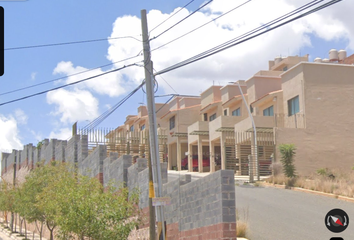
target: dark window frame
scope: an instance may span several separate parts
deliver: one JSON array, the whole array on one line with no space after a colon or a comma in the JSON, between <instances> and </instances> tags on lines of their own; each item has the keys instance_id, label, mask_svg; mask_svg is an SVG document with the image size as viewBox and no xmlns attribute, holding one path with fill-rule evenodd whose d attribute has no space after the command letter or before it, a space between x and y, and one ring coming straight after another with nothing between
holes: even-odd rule
<instances>
[{"instance_id":1,"label":"dark window frame","mask_svg":"<svg viewBox=\"0 0 354 240\"><path fill-rule=\"evenodd\" d=\"M175 116L171 117L169 120L169 124L170 130L174 128L175 128Z\"/></svg>"},{"instance_id":2,"label":"dark window frame","mask_svg":"<svg viewBox=\"0 0 354 240\"><path fill-rule=\"evenodd\" d=\"M288 116L291 116L296 114L300 111L299 96L298 94L297 96L288 100Z\"/></svg>"}]
</instances>

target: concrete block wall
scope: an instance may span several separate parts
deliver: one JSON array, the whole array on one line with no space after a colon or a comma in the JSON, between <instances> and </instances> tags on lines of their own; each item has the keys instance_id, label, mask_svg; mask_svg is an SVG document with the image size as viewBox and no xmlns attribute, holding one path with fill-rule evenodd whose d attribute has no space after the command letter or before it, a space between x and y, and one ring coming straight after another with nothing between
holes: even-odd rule
<instances>
[{"instance_id":1,"label":"concrete block wall","mask_svg":"<svg viewBox=\"0 0 354 240\"><path fill-rule=\"evenodd\" d=\"M126 186L128 180L127 177L128 168L132 165L132 156L130 155L124 155L113 161L112 162L109 158L105 159L104 167L107 171L103 171L103 177L104 187L107 187L107 184L111 181L113 181L114 186L118 187L122 186Z\"/></svg>"},{"instance_id":2,"label":"concrete block wall","mask_svg":"<svg viewBox=\"0 0 354 240\"><path fill-rule=\"evenodd\" d=\"M147 169L147 163L148 165L147 159L142 158L138 158L136 161L136 163L128 168L127 173L127 185L129 192L129 197L131 193L136 187L138 190L139 186L138 176L139 172L140 172L146 169Z\"/></svg>"},{"instance_id":3,"label":"concrete block wall","mask_svg":"<svg viewBox=\"0 0 354 240\"><path fill-rule=\"evenodd\" d=\"M64 163L65 159L65 150L67 146L67 141L62 141L58 140L55 146L55 157L54 157L56 161L63 161Z\"/></svg>"},{"instance_id":4,"label":"concrete block wall","mask_svg":"<svg viewBox=\"0 0 354 240\"><path fill-rule=\"evenodd\" d=\"M16 168L18 171L21 167L22 163L21 155L22 157L22 150L18 150L16 154Z\"/></svg>"},{"instance_id":5,"label":"concrete block wall","mask_svg":"<svg viewBox=\"0 0 354 240\"><path fill-rule=\"evenodd\" d=\"M49 164L48 163L55 160L55 147L57 143L58 140L56 139L51 139L46 146L43 151L43 155L42 155L44 158L45 164Z\"/></svg>"},{"instance_id":6,"label":"concrete block wall","mask_svg":"<svg viewBox=\"0 0 354 240\"><path fill-rule=\"evenodd\" d=\"M191 182L191 176L187 175L181 176L177 179L169 182L163 185L163 196L171 198L171 204L165 207L165 218L167 226L167 239L182 239L186 240L199 239L213 239L236 240L236 224L235 201L234 171L230 170L220 170L201 179ZM138 181L140 192L139 206L144 214L146 219L148 212L148 198L149 194L148 173L148 168L138 173ZM148 223L144 222L142 227L147 227ZM128 180L129 184L132 181Z\"/></svg>"},{"instance_id":7,"label":"concrete block wall","mask_svg":"<svg viewBox=\"0 0 354 240\"><path fill-rule=\"evenodd\" d=\"M106 157L107 153L107 146L103 145L98 145L92 153L83 160L82 161L78 163L78 167L79 171L82 175L88 176L93 178L97 178L103 185L103 162Z\"/></svg>"},{"instance_id":8,"label":"concrete block wall","mask_svg":"<svg viewBox=\"0 0 354 240\"><path fill-rule=\"evenodd\" d=\"M77 157L77 153L78 143L80 139L80 136L78 135L73 135L70 140L67 142L67 146L65 150L65 160L67 163L76 164L77 164L78 159Z\"/></svg>"},{"instance_id":9,"label":"concrete block wall","mask_svg":"<svg viewBox=\"0 0 354 240\"><path fill-rule=\"evenodd\" d=\"M47 151L46 150L50 142L49 139L44 139L42 142L40 154L40 160L38 161L44 161L46 162Z\"/></svg>"},{"instance_id":10,"label":"concrete block wall","mask_svg":"<svg viewBox=\"0 0 354 240\"><path fill-rule=\"evenodd\" d=\"M41 148L36 148L34 149L33 160L33 166L34 168L38 166L37 165L41 160L40 155L41 157Z\"/></svg>"},{"instance_id":11,"label":"concrete block wall","mask_svg":"<svg viewBox=\"0 0 354 240\"><path fill-rule=\"evenodd\" d=\"M78 154L77 158L78 164L88 157L88 136L86 135L80 135L80 140L78 141L77 150L77 154Z\"/></svg>"},{"instance_id":12,"label":"concrete block wall","mask_svg":"<svg viewBox=\"0 0 354 240\"><path fill-rule=\"evenodd\" d=\"M1 160L2 158L1 165L1 175L4 175L7 170L8 164L8 158L10 155L10 153L6 153L2 152L2 155Z\"/></svg>"},{"instance_id":13,"label":"concrete block wall","mask_svg":"<svg viewBox=\"0 0 354 240\"><path fill-rule=\"evenodd\" d=\"M33 146L32 144L29 144L25 145L23 150L22 153L22 162L21 167L28 166L30 165L30 161L32 164L33 148L32 150Z\"/></svg>"},{"instance_id":14,"label":"concrete block wall","mask_svg":"<svg viewBox=\"0 0 354 240\"><path fill-rule=\"evenodd\" d=\"M181 186L191 182L191 175L187 174L189 175L182 175L177 179L164 184L163 189L163 196L167 196L171 198L171 204L167 206L164 208L165 212L165 216L166 224L170 225L168 224L178 223L180 218L182 217L182 213L180 211L180 204L181 206L180 196Z\"/></svg>"}]
</instances>

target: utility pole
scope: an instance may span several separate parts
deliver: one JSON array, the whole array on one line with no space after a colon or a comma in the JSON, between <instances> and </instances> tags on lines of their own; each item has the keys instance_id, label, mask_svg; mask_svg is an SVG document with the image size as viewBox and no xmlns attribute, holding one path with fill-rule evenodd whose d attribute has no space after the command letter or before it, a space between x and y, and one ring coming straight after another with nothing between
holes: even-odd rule
<instances>
[{"instance_id":1,"label":"utility pole","mask_svg":"<svg viewBox=\"0 0 354 240\"><path fill-rule=\"evenodd\" d=\"M16 172L17 154L14 150L13 153L15 153L14 156L15 154L14 158L14 162L13 169L14 167L13 178L13 187L15 190L16 180ZM13 230L14 224L14 213L15 212L11 211L11 215L10 226L11 232L14 232L14 228Z\"/></svg>"},{"instance_id":2,"label":"utility pole","mask_svg":"<svg viewBox=\"0 0 354 240\"><path fill-rule=\"evenodd\" d=\"M257 180L260 181L259 165L258 160L258 152L257 137L257 133L255 123L252 114L244 96L242 89L240 85L239 81L236 82L238 86L242 97L245 104L245 106L247 110L252 123L252 125L254 132L254 137L255 155L255 163L256 167ZM253 175L252 173L252 177L250 173L250 182L253 182ZM253 161L252 157L251 160L252 161ZM251 168L250 164L249 167ZM253 171L253 169L250 170Z\"/></svg>"},{"instance_id":3,"label":"utility pole","mask_svg":"<svg viewBox=\"0 0 354 240\"><path fill-rule=\"evenodd\" d=\"M143 43L144 65L145 71L146 90L147 102L149 125L149 129L150 151L152 161L151 162L152 172L153 178L155 185L157 182L157 191L155 197L159 198L162 197L162 186L161 171L160 162L158 156L158 148L157 129L155 109L154 88L154 82L153 69L151 59L150 45L149 40L147 22L146 9L142 10L141 11L142 37ZM164 215L163 206L156 206L157 217L160 227L162 224L162 236L159 236L159 239L165 240L165 232Z\"/></svg>"},{"instance_id":4,"label":"utility pole","mask_svg":"<svg viewBox=\"0 0 354 240\"><path fill-rule=\"evenodd\" d=\"M151 240L155 240L156 238L156 233L155 224L156 220L155 213L155 208L156 207L152 206L152 200L155 196L154 192L154 188L152 172L151 156L151 152L149 151L148 159L149 175L149 226L150 238Z\"/></svg>"}]
</instances>

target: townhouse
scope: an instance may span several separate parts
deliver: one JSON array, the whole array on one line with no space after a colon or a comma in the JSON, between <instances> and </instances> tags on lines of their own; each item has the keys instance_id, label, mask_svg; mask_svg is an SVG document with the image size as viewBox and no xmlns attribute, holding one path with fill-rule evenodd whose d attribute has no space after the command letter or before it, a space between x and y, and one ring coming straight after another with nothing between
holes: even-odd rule
<instances>
[{"instance_id":1,"label":"townhouse","mask_svg":"<svg viewBox=\"0 0 354 240\"><path fill-rule=\"evenodd\" d=\"M351 125L351 116L354 111L353 101L354 95L354 55L347 57L345 50L337 51L332 48L327 59L316 58L313 63L308 62L308 55L302 57L294 56L283 58L278 57L268 63L269 69L259 71L247 80L242 80L222 86L211 86L198 96L175 96L168 104L156 103L155 107L157 120L160 162L168 162L168 169L208 172L213 172L222 169L233 169L237 175L259 174L270 175L269 165L274 161L279 161L280 155L278 145L285 143L292 143L297 147L295 164L299 174L310 174L321 168L351 170L354 165L351 154L351 146L354 141L354 131ZM107 152L118 152L119 156L128 154L136 157L147 157L149 152L148 139L149 122L147 108L143 105L138 107L138 115L127 115L124 124L104 135ZM3 153L2 168L3 172L12 167L12 158Z\"/></svg>"}]
</instances>

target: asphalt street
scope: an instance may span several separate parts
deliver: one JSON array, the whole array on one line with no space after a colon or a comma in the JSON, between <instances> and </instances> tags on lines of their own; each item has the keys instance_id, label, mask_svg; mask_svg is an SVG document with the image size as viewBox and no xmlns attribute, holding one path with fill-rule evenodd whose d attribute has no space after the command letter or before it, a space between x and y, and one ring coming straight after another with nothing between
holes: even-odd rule
<instances>
[{"instance_id":1,"label":"asphalt street","mask_svg":"<svg viewBox=\"0 0 354 240\"><path fill-rule=\"evenodd\" d=\"M344 201L333 198L306 193L283 189L258 187L247 185L236 186L236 208L239 210L241 219L244 218L244 212L248 212L249 234L249 240L328 240L333 237L340 237L346 240L354 240L354 203ZM325 225L325 216L330 210L335 208L339 208L343 210L348 214L350 221L346 230L341 233L333 233L328 230Z\"/></svg>"}]
</instances>

